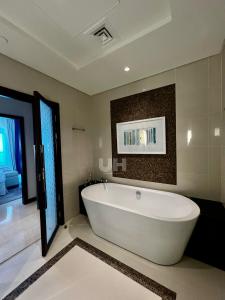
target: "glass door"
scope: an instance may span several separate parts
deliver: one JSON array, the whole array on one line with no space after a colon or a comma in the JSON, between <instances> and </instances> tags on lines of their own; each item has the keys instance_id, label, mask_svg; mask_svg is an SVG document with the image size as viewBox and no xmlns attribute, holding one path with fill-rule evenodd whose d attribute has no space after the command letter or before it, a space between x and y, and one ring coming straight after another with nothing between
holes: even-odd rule
<instances>
[{"instance_id":1,"label":"glass door","mask_svg":"<svg viewBox=\"0 0 225 300\"><path fill-rule=\"evenodd\" d=\"M36 159L37 181L37 185L38 203L40 211L41 225L42 253L45 256L53 240L59 226L61 222L60 217L62 218L62 211L60 206L62 195L62 189L60 192L60 183L58 186L60 175L57 166L59 158L61 159L61 153L58 153L59 149L57 135L57 117L54 103L45 99L35 91L35 96L36 100L35 105L36 133Z\"/></svg>"}]
</instances>

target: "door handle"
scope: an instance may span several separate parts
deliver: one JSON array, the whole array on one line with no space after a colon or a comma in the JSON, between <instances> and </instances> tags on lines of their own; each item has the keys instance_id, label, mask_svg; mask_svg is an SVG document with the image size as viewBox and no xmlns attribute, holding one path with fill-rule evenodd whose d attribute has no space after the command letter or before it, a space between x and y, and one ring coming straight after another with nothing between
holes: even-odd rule
<instances>
[{"instance_id":1,"label":"door handle","mask_svg":"<svg viewBox=\"0 0 225 300\"><path fill-rule=\"evenodd\" d=\"M43 166L42 171L42 176L43 188L43 192L46 193L46 183L45 179L46 181L45 170Z\"/></svg>"},{"instance_id":2,"label":"door handle","mask_svg":"<svg viewBox=\"0 0 225 300\"><path fill-rule=\"evenodd\" d=\"M42 182L43 190L44 198L43 196L44 204L44 208L47 209L47 200L46 185L46 181L45 170L43 166L42 171Z\"/></svg>"},{"instance_id":3,"label":"door handle","mask_svg":"<svg viewBox=\"0 0 225 300\"><path fill-rule=\"evenodd\" d=\"M36 160L36 145L34 143L33 148L34 159Z\"/></svg>"},{"instance_id":4,"label":"door handle","mask_svg":"<svg viewBox=\"0 0 225 300\"><path fill-rule=\"evenodd\" d=\"M41 161L41 172L40 176L41 175L42 187L43 197L44 195L43 199L44 203L44 208L47 209L47 202L46 185L46 181L45 170L44 153L44 145L40 145Z\"/></svg>"}]
</instances>

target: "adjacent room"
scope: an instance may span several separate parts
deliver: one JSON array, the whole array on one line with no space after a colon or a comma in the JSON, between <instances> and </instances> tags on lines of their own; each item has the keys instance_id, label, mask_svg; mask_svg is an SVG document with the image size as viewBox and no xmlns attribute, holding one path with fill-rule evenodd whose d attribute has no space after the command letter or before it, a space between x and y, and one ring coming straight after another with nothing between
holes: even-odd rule
<instances>
[{"instance_id":1,"label":"adjacent room","mask_svg":"<svg viewBox=\"0 0 225 300\"><path fill-rule=\"evenodd\" d=\"M40 239L39 213L37 209L35 167L34 161L33 144L34 146L32 108L31 104L20 102L14 99L8 97L0 96L0 229L1 233L0 244L0 263L2 263L30 245Z\"/></svg>"},{"instance_id":2,"label":"adjacent room","mask_svg":"<svg viewBox=\"0 0 225 300\"><path fill-rule=\"evenodd\" d=\"M17 118L5 117L0 117L0 168L1 186L0 201L0 205L22 198L22 164L23 162L22 157L21 134L20 122Z\"/></svg>"},{"instance_id":3,"label":"adjacent room","mask_svg":"<svg viewBox=\"0 0 225 300\"><path fill-rule=\"evenodd\" d=\"M5 300L75 300L225 300L225 58L225 0L20 0L0 0L0 299Z\"/></svg>"}]
</instances>

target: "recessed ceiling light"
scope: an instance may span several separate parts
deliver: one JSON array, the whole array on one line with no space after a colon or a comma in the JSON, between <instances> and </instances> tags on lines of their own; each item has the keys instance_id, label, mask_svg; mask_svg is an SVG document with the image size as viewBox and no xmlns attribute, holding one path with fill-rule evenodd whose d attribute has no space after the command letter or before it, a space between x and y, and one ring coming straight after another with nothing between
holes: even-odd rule
<instances>
[{"instance_id":1,"label":"recessed ceiling light","mask_svg":"<svg viewBox=\"0 0 225 300\"><path fill-rule=\"evenodd\" d=\"M130 67L126 66L124 69L125 72L129 72L130 71Z\"/></svg>"}]
</instances>

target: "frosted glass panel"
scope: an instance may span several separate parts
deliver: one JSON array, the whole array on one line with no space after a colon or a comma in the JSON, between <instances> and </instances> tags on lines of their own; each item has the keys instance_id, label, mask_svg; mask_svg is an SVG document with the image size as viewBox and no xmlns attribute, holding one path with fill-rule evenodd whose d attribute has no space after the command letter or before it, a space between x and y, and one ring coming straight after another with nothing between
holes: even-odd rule
<instances>
[{"instance_id":1,"label":"frosted glass panel","mask_svg":"<svg viewBox=\"0 0 225 300\"><path fill-rule=\"evenodd\" d=\"M57 210L56 193L55 170L54 144L54 140L53 121L52 112L51 108L42 101L40 101L41 124L42 142L44 149L44 160L46 180L46 196L47 200L46 219L47 243L49 241L57 225Z\"/></svg>"},{"instance_id":2,"label":"frosted glass panel","mask_svg":"<svg viewBox=\"0 0 225 300\"><path fill-rule=\"evenodd\" d=\"M3 148L4 150L3 145L3 135L4 134L0 133L0 152L3 152Z\"/></svg>"}]
</instances>

